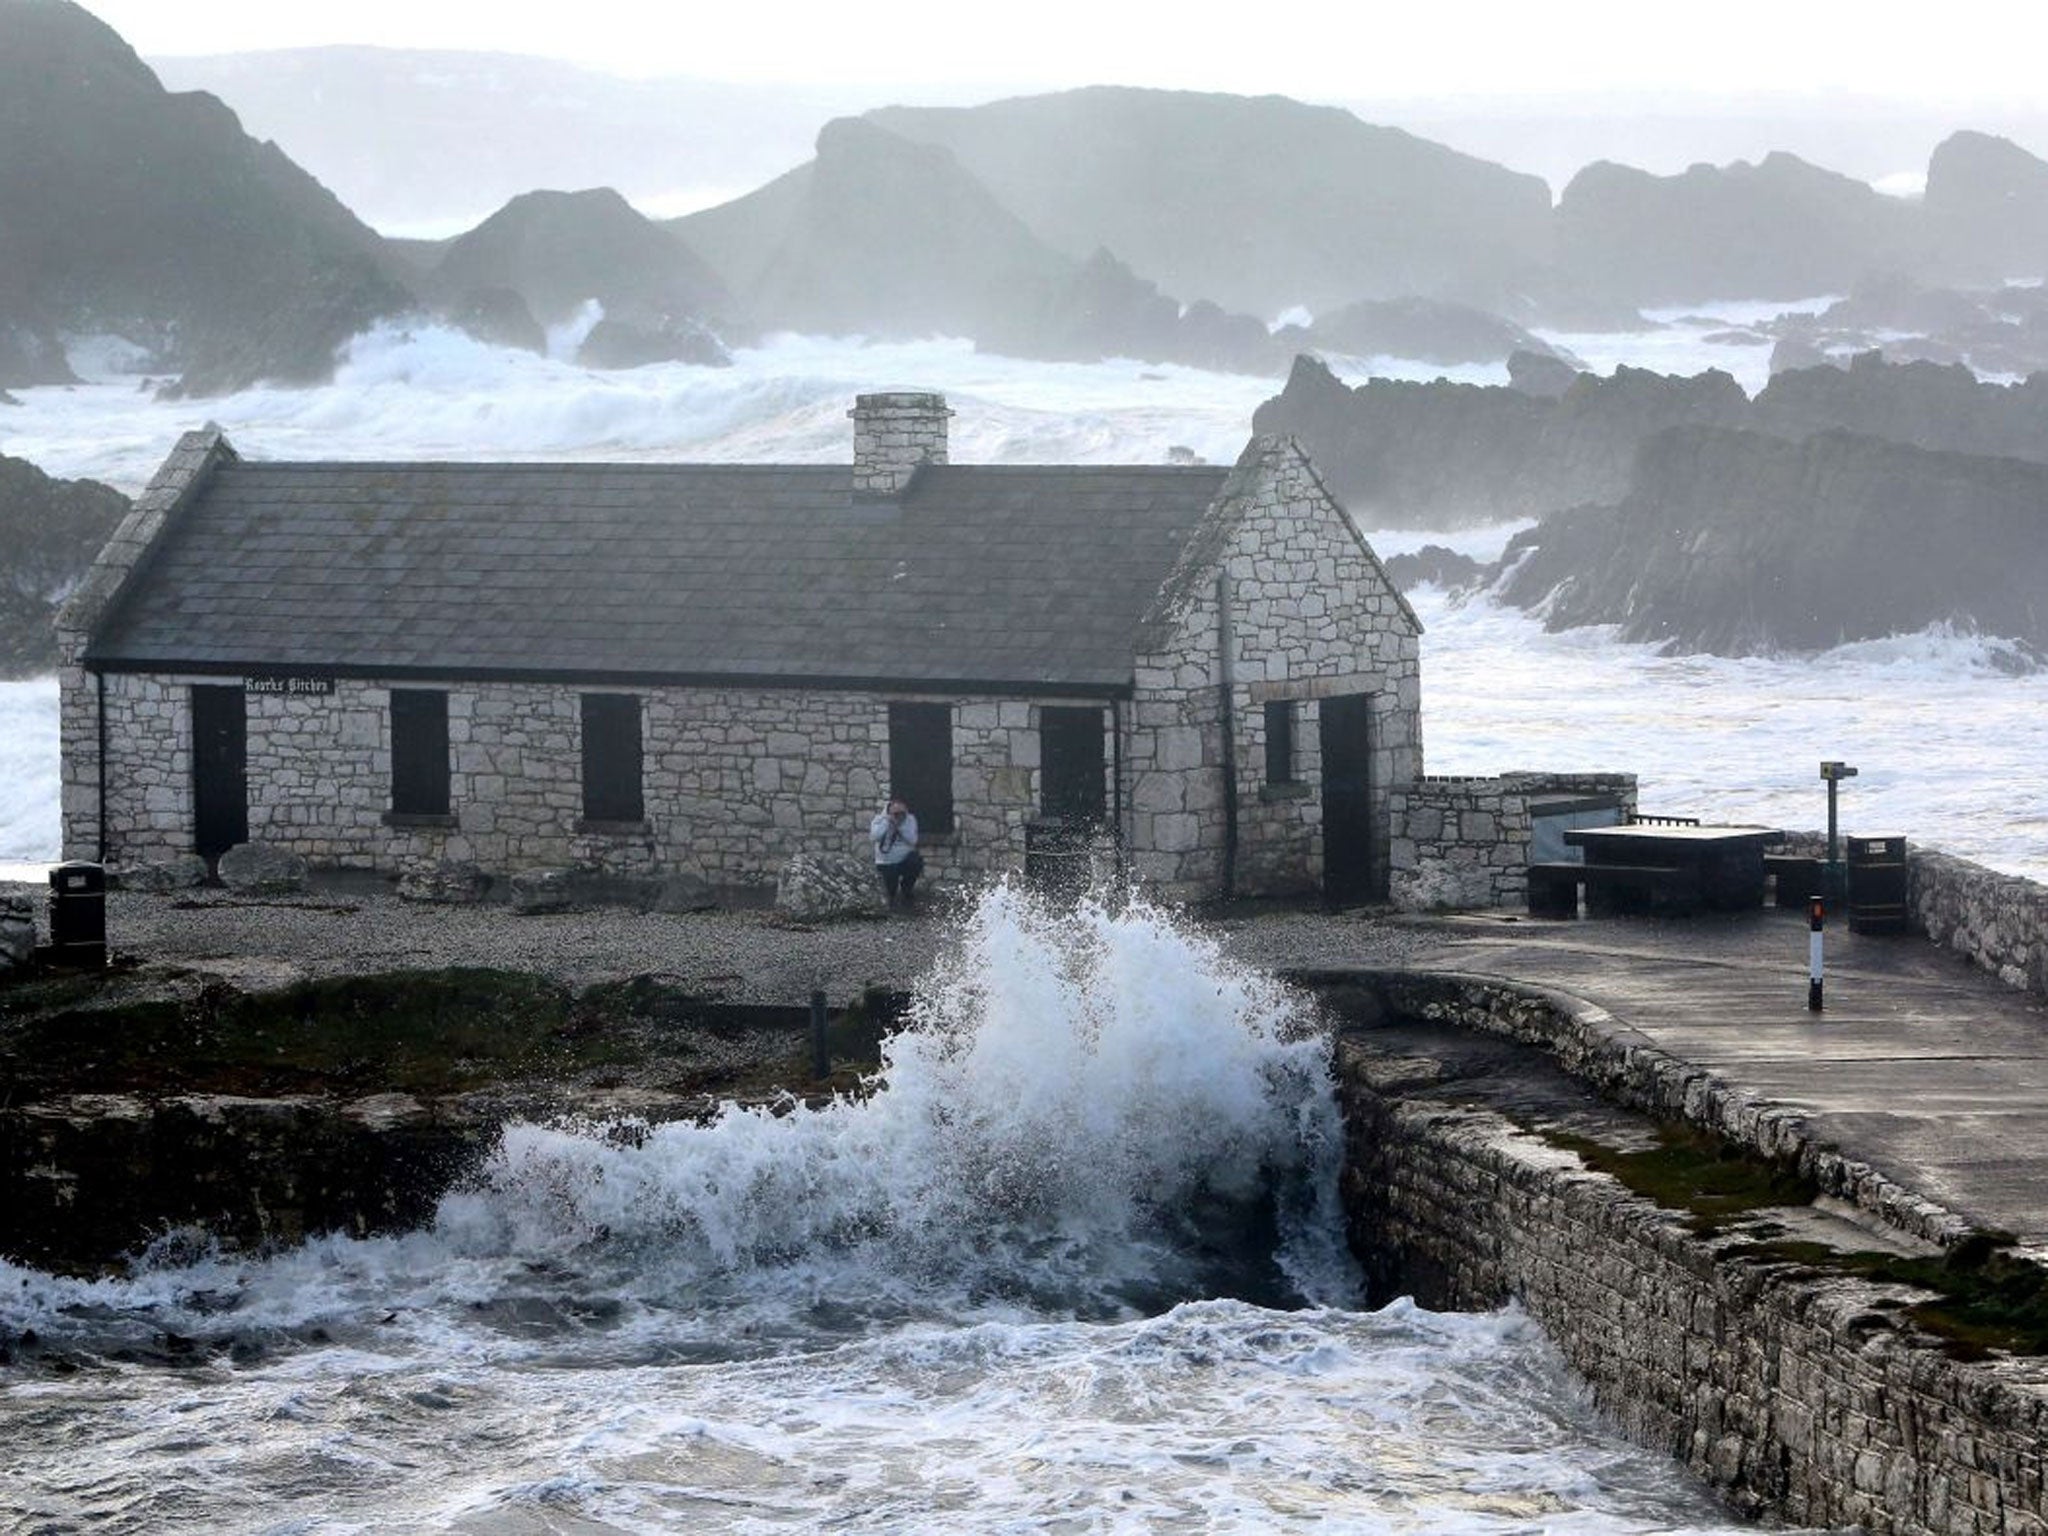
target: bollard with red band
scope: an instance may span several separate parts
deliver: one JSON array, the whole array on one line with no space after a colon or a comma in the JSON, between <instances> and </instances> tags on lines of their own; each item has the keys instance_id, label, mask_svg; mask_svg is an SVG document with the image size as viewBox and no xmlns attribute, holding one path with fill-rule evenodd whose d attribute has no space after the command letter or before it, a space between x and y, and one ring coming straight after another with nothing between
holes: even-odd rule
<instances>
[{"instance_id":1,"label":"bollard with red band","mask_svg":"<svg viewBox=\"0 0 2048 1536\"><path fill-rule=\"evenodd\" d=\"M1808 1006L1809 1011L1820 1012L1823 1008L1823 953L1824 899L1818 895L1810 899L1810 956Z\"/></svg>"}]
</instances>

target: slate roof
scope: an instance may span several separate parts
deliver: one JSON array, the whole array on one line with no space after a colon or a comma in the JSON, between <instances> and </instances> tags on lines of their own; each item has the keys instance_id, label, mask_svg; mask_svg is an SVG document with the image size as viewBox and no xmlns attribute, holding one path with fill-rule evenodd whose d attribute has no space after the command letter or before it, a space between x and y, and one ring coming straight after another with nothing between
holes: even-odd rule
<instances>
[{"instance_id":1,"label":"slate roof","mask_svg":"<svg viewBox=\"0 0 2048 1536\"><path fill-rule=\"evenodd\" d=\"M302 668L369 675L1033 687L1109 691L1130 685L1136 627L1226 477L1221 467L925 466L898 500L857 499L847 466L229 462L207 476L93 636L87 659L111 670L241 671Z\"/></svg>"}]
</instances>

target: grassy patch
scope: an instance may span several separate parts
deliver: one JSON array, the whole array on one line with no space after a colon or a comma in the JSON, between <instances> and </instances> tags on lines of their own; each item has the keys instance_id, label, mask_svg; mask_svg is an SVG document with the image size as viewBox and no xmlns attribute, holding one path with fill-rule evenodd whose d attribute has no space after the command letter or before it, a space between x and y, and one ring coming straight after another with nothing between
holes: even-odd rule
<instances>
[{"instance_id":1,"label":"grassy patch","mask_svg":"<svg viewBox=\"0 0 2048 1536\"><path fill-rule=\"evenodd\" d=\"M0 1070L18 1085L65 1093L220 1093L258 1096L321 1092L450 1092L545 1068L578 1048L565 1028L570 1012L567 992L536 977L490 970L452 970L307 981L276 992L245 994L225 986L206 987L196 997L57 1011L10 1022L0 1033Z\"/></svg>"},{"instance_id":2,"label":"grassy patch","mask_svg":"<svg viewBox=\"0 0 2048 1536\"><path fill-rule=\"evenodd\" d=\"M1726 1249L1725 1257L1795 1263L1822 1273L1852 1275L1872 1283L1905 1286L1934 1293L1934 1299L1902 1306L1906 1317L1942 1339L1952 1357L1980 1360L1995 1351L2034 1355L2048 1354L2048 1270L2001 1248L1991 1236L1977 1236L1936 1257L1906 1257L1874 1252L1847 1253L1809 1242L1765 1242Z\"/></svg>"},{"instance_id":3,"label":"grassy patch","mask_svg":"<svg viewBox=\"0 0 2048 1536\"><path fill-rule=\"evenodd\" d=\"M1819 1193L1818 1187L1787 1163L1764 1159L1712 1133L1683 1123L1659 1122L1656 1147L1642 1151L1620 1151L1584 1137L1552 1132L1546 1139L1577 1154L1591 1168L1612 1175L1632 1191L1655 1201L1660 1207L1687 1212L1693 1230L1707 1236L1715 1235L1731 1220L1767 1207L1808 1205Z\"/></svg>"},{"instance_id":4,"label":"grassy patch","mask_svg":"<svg viewBox=\"0 0 2048 1536\"><path fill-rule=\"evenodd\" d=\"M1851 1276L1874 1284L1907 1286L1934 1294L1930 1301L1894 1304L1917 1325L1941 1339L1952 1357L1976 1360L1996 1351L2035 1355L2048 1354L2048 1270L2005 1249L2011 1238L2001 1234L1979 1234L1935 1257L1908 1257L1879 1252L1845 1251L1821 1243L1770 1236L1784 1229L1761 1225L1744 1230L1767 1240L1737 1243L1720 1251L1728 1260L1795 1264L1821 1275ZM1583 1137L1547 1132L1548 1141L1576 1152L1584 1162L1665 1209L1684 1212L1692 1231L1714 1237L1748 1214L1768 1208L1811 1204L1819 1188L1788 1165L1766 1159L1690 1125L1659 1123L1655 1148L1633 1152L1619 1151Z\"/></svg>"},{"instance_id":5,"label":"grassy patch","mask_svg":"<svg viewBox=\"0 0 2048 1536\"><path fill-rule=\"evenodd\" d=\"M217 981L181 996L109 999L99 987L53 989L38 997L35 1011L0 1012L0 1104L76 1094L287 1096L400 1092L429 1096L538 1085L641 1086L661 1091L758 1097L811 1089L805 1009L754 1007L695 995L660 977L644 976L571 992L543 978L510 970L458 969L313 979L281 990L247 993ZM828 1041L844 1087L877 1064L879 1036L894 1023L901 1001L879 991L834 1014Z\"/></svg>"}]
</instances>

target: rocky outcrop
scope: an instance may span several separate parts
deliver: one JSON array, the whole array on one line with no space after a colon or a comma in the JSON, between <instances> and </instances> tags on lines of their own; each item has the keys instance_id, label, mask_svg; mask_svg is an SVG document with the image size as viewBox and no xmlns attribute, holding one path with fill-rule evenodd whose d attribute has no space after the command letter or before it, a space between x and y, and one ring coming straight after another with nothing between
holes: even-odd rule
<instances>
[{"instance_id":1,"label":"rocky outcrop","mask_svg":"<svg viewBox=\"0 0 2048 1536\"><path fill-rule=\"evenodd\" d=\"M1934 450L2011 457L2048 462L2048 374L2033 376L2016 385L1983 382L1961 364L1940 365L1932 362L1893 363L1874 352L1855 357L1846 368L1823 366L1776 374L1755 401L1749 424L1780 437L1797 438L1819 431L1839 429Z\"/></svg>"},{"instance_id":2,"label":"rocky outcrop","mask_svg":"<svg viewBox=\"0 0 2048 1536\"><path fill-rule=\"evenodd\" d=\"M1316 318L1309 330L1309 338L1318 349L1362 356L1386 356L1450 366L1499 362L1517 357L1553 359L1570 375L1573 361L1517 324L1467 305L1410 296L1398 299L1361 301Z\"/></svg>"},{"instance_id":3,"label":"rocky outcrop","mask_svg":"<svg viewBox=\"0 0 2048 1536\"><path fill-rule=\"evenodd\" d=\"M579 192L538 191L517 197L479 226L447 244L423 284L426 293L452 317L477 316L491 331L520 331L507 296L516 296L536 329L561 322L594 299L607 318L584 343L592 366L633 366L653 360L729 361L714 332L737 329L737 306L721 281L679 238L631 208L615 190L604 188Z\"/></svg>"},{"instance_id":4,"label":"rocky outcrop","mask_svg":"<svg viewBox=\"0 0 2048 1536\"><path fill-rule=\"evenodd\" d=\"M2029 650L2048 647L2048 541L2048 467L2006 459L1933 452L1831 430L1794 443L1750 431L1679 428L1646 441L1627 493L1617 504L1565 512L1516 537L1503 556L1497 592L1504 601L1542 611L1549 629L1614 623L1623 639L1728 655L1812 650L1942 625L2016 641Z\"/></svg>"},{"instance_id":5,"label":"rocky outcrop","mask_svg":"<svg viewBox=\"0 0 2048 1536\"><path fill-rule=\"evenodd\" d=\"M0 7L0 226L0 314L15 333L48 338L62 332L117 333L149 353L153 368L182 371L189 391L224 389L266 378L291 383L327 378L339 345L378 317L398 312L410 302L375 234L279 150L245 135L233 113L210 95L170 95L118 35L70 0L5 0Z\"/></svg>"},{"instance_id":6,"label":"rocky outcrop","mask_svg":"<svg viewBox=\"0 0 2048 1536\"><path fill-rule=\"evenodd\" d=\"M1537 516L1560 508L1617 498L1625 491L1636 448L1651 433L1682 423L1741 424L1749 401L1730 376L1714 371L1687 380L1623 367L1607 378L1581 374L1561 396L1550 399L1512 388L1373 379L1355 388L1344 386L1320 360L1299 357L1284 392L1256 412L1255 430L1298 434L1339 498L1369 526L1453 527Z\"/></svg>"},{"instance_id":7,"label":"rocky outcrop","mask_svg":"<svg viewBox=\"0 0 2048 1536\"><path fill-rule=\"evenodd\" d=\"M838 119L819 132L816 159L747 197L671 224L764 324L825 333L912 337L940 334L976 336L1006 320L1021 302L1037 306L1070 275L1075 262L1046 246L943 148L910 141L862 119Z\"/></svg>"},{"instance_id":8,"label":"rocky outcrop","mask_svg":"<svg viewBox=\"0 0 2048 1536\"><path fill-rule=\"evenodd\" d=\"M1255 318L1228 314L1212 303L1179 304L1103 248L1036 299L1021 294L1012 313L996 316L976 339L984 349L1012 355L1062 361L1094 361L1113 356L1238 372L1278 373L1290 354Z\"/></svg>"},{"instance_id":9,"label":"rocky outcrop","mask_svg":"<svg viewBox=\"0 0 2048 1536\"><path fill-rule=\"evenodd\" d=\"M2048 372L2011 385L1983 382L1963 366L1892 362L1871 352L1842 367L1821 365L1778 373L1753 402L1718 370L1684 379L1621 367L1610 378L1551 369L1539 389L1375 380L1351 388L1315 357L1298 357L1284 391L1258 408L1256 430L1298 434L1337 494L1367 525L1447 528L1545 515L1579 506L1617 504L1631 486L1637 448L1651 436L1673 426L1691 425L1749 429L1792 440L1837 429L1937 451L2048 460Z\"/></svg>"},{"instance_id":10,"label":"rocky outcrop","mask_svg":"<svg viewBox=\"0 0 2048 1536\"><path fill-rule=\"evenodd\" d=\"M25 676L52 670L56 661L55 610L80 579L130 507L126 496L94 481L55 481L27 461L0 456L0 676Z\"/></svg>"},{"instance_id":11,"label":"rocky outcrop","mask_svg":"<svg viewBox=\"0 0 2048 1536\"><path fill-rule=\"evenodd\" d=\"M1437 544L1427 544L1417 550L1390 557L1382 562L1389 578L1404 594L1419 586L1435 586L1451 591L1475 585L1488 570L1472 557Z\"/></svg>"},{"instance_id":12,"label":"rocky outcrop","mask_svg":"<svg viewBox=\"0 0 2048 1536\"><path fill-rule=\"evenodd\" d=\"M4 386L26 387L77 382L62 344L46 325L13 324L0 316L0 395L4 395ZM12 302L19 304L29 302L18 296ZM0 290L4 290L6 279L0 276Z\"/></svg>"},{"instance_id":13,"label":"rocky outcrop","mask_svg":"<svg viewBox=\"0 0 2048 1536\"><path fill-rule=\"evenodd\" d=\"M1953 134L1936 147L1930 159L1922 208L1931 228L1934 267L1944 281L1969 283L1998 283L2012 277L2039 277L2048 258L2048 164L2006 139L1966 130Z\"/></svg>"},{"instance_id":14,"label":"rocky outcrop","mask_svg":"<svg viewBox=\"0 0 2048 1536\"><path fill-rule=\"evenodd\" d=\"M1774 338L1773 372L1847 361L1866 354L1895 362L1929 362L1966 365L1973 373L2024 377L2048 368L2048 292L2031 284L1976 290L1925 287L1907 278L1888 276L1866 284L1816 315L1786 314L1760 328L1758 337Z\"/></svg>"},{"instance_id":15,"label":"rocky outcrop","mask_svg":"<svg viewBox=\"0 0 2048 1536\"><path fill-rule=\"evenodd\" d=\"M1568 183L1555 209L1558 265L1611 299L1640 306L1693 302L1714 298L1794 299L1845 291L1873 271L1911 270L1919 264L1923 234L1917 210L1851 178L1815 167L1790 154L1774 153L1755 164L1697 165L1678 175L1662 177L1604 160L1587 167Z\"/></svg>"},{"instance_id":16,"label":"rocky outcrop","mask_svg":"<svg viewBox=\"0 0 2048 1536\"><path fill-rule=\"evenodd\" d=\"M664 362L681 362L714 367L730 366L732 359L719 338L702 324L687 317L665 312L631 311L618 315L607 314L586 336L575 359L586 367L614 369L636 368Z\"/></svg>"},{"instance_id":17,"label":"rocky outcrop","mask_svg":"<svg viewBox=\"0 0 2048 1536\"><path fill-rule=\"evenodd\" d=\"M942 149L1037 237L1075 261L1106 247L1168 293L1267 318L1300 304L1316 312L1361 300L1421 296L1462 299L1521 274L1547 255L1551 198L1543 182L1398 130L1365 123L1350 112L1283 99L1095 86L962 108L887 108L866 120L901 137Z\"/></svg>"},{"instance_id":18,"label":"rocky outcrop","mask_svg":"<svg viewBox=\"0 0 2048 1536\"><path fill-rule=\"evenodd\" d=\"M1257 320L1204 301L1182 304L1103 247L1078 261L1042 241L942 147L897 136L865 118L835 120L820 133L817 159L744 199L679 221L670 227L704 255L762 326L885 337L966 336L987 349L1023 357L1089 361L1115 356L1237 371L1278 372L1291 352Z\"/></svg>"}]
</instances>

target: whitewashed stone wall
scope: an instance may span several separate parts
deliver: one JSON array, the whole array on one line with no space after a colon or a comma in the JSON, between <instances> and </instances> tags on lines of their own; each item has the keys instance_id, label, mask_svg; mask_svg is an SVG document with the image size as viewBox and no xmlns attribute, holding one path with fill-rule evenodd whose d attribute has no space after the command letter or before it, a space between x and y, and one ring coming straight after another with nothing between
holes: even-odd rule
<instances>
[{"instance_id":1,"label":"whitewashed stone wall","mask_svg":"<svg viewBox=\"0 0 2048 1536\"><path fill-rule=\"evenodd\" d=\"M919 695L723 689L586 690L567 686L407 679L401 686L447 688L452 825L389 825L391 757L388 686L344 678L328 696L251 693L247 697L249 836L301 854L320 866L391 871L416 858L460 860L494 871L573 864L624 874L690 872L718 884L767 883L790 854L806 849L865 853L867 823L888 792L888 704ZM190 685L226 679L112 674L107 677L110 754L108 777L109 862L151 863L191 849L193 838ZM926 841L927 860L940 875L979 875L1023 868L1024 829L1040 802L1039 701L966 698L952 704L956 832ZM642 699L644 823L633 829L581 830L580 692L631 692Z\"/></svg>"},{"instance_id":2,"label":"whitewashed stone wall","mask_svg":"<svg viewBox=\"0 0 2048 1536\"><path fill-rule=\"evenodd\" d=\"M1395 790L1391 798L1393 880L1391 894L1394 904L1410 910L1511 908L1526 905L1533 825L1531 799L1540 795L1595 794L1615 796L1624 817L1637 809L1637 782L1634 775L1513 772L1490 777L1427 777Z\"/></svg>"},{"instance_id":3,"label":"whitewashed stone wall","mask_svg":"<svg viewBox=\"0 0 2048 1536\"><path fill-rule=\"evenodd\" d=\"M1366 544L1292 438L1260 438L1248 447L1140 636L1127 763L1126 839L1136 879L1166 900L1215 895L1223 881L1226 838L1223 704L1225 602L1238 830L1234 884L1238 894L1281 894L1319 889L1323 874L1320 703L1350 693L1370 696L1375 882L1385 887L1389 796L1421 772L1419 625ZM1265 794L1265 702L1297 700L1296 776L1306 793Z\"/></svg>"}]
</instances>

